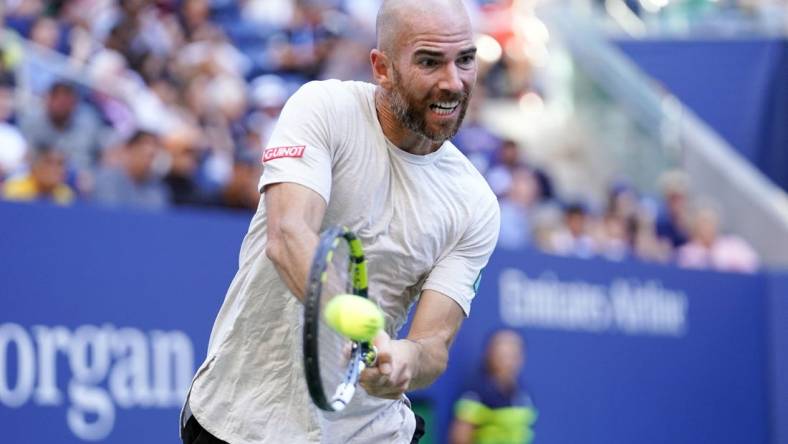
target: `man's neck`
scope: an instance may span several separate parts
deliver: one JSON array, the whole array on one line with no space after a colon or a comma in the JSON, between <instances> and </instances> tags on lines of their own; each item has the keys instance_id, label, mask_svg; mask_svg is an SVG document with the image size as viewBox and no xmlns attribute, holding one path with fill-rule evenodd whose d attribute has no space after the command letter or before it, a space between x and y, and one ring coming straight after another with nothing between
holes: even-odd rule
<instances>
[{"instance_id":1,"label":"man's neck","mask_svg":"<svg viewBox=\"0 0 788 444\"><path fill-rule=\"evenodd\" d=\"M493 380L498 388L505 393L511 393L516 390L517 385L517 381L510 378L502 377L498 375L491 375Z\"/></svg>"},{"instance_id":2,"label":"man's neck","mask_svg":"<svg viewBox=\"0 0 788 444\"><path fill-rule=\"evenodd\" d=\"M436 151L441 147L443 143L431 140L409 129L402 126L392 109L382 89L378 87L375 92L375 105L377 116L384 134L389 141L402 150L415 155L425 155Z\"/></svg>"}]
</instances>

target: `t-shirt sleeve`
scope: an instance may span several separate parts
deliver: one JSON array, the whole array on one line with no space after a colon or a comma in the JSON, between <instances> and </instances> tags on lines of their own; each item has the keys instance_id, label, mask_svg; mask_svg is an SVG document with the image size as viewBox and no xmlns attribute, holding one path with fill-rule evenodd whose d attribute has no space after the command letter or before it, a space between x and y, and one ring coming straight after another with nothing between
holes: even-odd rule
<instances>
[{"instance_id":1,"label":"t-shirt sleeve","mask_svg":"<svg viewBox=\"0 0 788 444\"><path fill-rule=\"evenodd\" d=\"M327 85L323 82L310 82L301 87L285 104L272 135L263 152L263 171L258 188L262 192L267 185L285 182L297 183L315 191L328 203L331 191L331 173L333 150L331 128L332 124L330 120L333 114L330 108Z\"/></svg>"},{"instance_id":2,"label":"t-shirt sleeve","mask_svg":"<svg viewBox=\"0 0 788 444\"><path fill-rule=\"evenodd\" d=\"M434 266L422 288L437 291L455 300L462 308L466 316L470 314L470 307L479 285L482 270L486 265L497 241L500 224L500 211L497 201L491 192L482 205L476 205L478 209L458 244Z\"/></svg>"}]
</instances>

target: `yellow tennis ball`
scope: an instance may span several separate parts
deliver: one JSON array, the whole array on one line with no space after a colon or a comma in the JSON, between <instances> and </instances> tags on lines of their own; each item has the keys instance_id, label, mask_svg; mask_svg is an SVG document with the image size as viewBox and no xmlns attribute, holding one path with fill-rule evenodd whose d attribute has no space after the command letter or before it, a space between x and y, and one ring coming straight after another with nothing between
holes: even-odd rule
<instances>
[{"instance_id":1,"label":"yellow tennis ball","mask_svg":"<svg viewBox=\"0 0 788 444\"><path fill-rule=\"evenodd\" d=\"M383 314L376 304L366 298L350 294L342 294L336 296L325 306L324 315L327 323L337 332L355 341L370 342L384 326Z\"/></svg>"}]
</instances>

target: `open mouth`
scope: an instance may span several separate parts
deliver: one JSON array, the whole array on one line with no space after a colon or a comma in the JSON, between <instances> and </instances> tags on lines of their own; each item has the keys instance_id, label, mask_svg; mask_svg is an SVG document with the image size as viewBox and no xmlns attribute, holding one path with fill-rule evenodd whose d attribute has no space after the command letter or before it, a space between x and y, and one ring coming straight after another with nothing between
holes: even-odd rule
<instances>
[{"instance_id":1,"label":"open mouth","mask_svg":"<svg viewBox=\"0 0 788 444\"><path fill-rule=\"evenodd\" d=\"M437 114L442 115L450 115L456 110L459 105L460 101L453 101L449 102L437 102L430 105L430 109Z\"/></svg>"}]
</instances>

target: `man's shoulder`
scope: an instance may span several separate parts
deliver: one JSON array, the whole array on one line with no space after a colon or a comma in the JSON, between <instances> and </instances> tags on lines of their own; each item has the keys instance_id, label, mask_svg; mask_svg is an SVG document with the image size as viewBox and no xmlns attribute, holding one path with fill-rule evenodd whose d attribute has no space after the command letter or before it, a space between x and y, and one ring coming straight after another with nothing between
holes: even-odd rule
<instances>
[{"instance_id":1,"label":"man's shoulder","mask_svg":"<svg viewBox=\"0 0 788 444\"><path fill-rule=\"evenodd\" d=\"M346 123L357 122L360 114L368 113L370 101L374 94L374 85L365 82L332 80L311 81L301 86L290 99L290 105L301 112L310 111L313 116L318 116L328 122L330 127L343 127Z\"/></svg>"},{"instance_id":2,"label":"man's shoulder","mask_svg":"<svg viewBox=\"0 0 788 444\"><path fill-rule=\"evenodd\" d=\"M451 142L447 140L446 144L447 154L444 159L452 164L452 167L447 169L454 178L462 182L463 186L459 191L465 193L470 193L465 197L484 206L488 206L494 204L497 206L497 198L484 177L467 157Z\"/></svg>"},{"instance_id":3,"label":"man's shoulder","mask_svg":"<svg viewBox=\"0 0 788 444\"><path fill-rule=\"evenodd\" d=\"M315 99L319 99L324 100L328 98L332 102L362 98L372 94L374 91L375 85L366 82L354 81L343 81L335 79L330 79L326 80L317 80L308 82L301 86L296 94L300 95L311 96Z\"/></svg>"}]
</instances>

